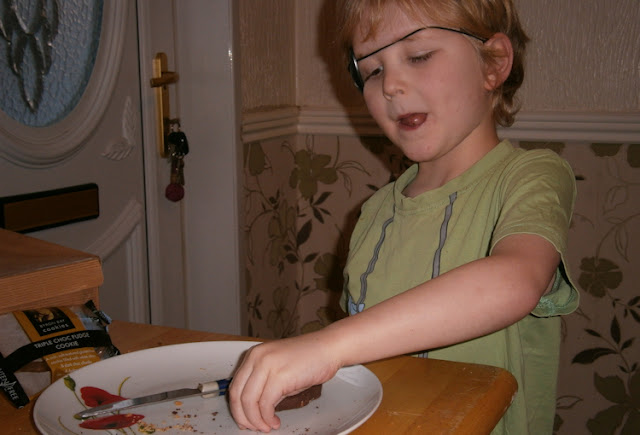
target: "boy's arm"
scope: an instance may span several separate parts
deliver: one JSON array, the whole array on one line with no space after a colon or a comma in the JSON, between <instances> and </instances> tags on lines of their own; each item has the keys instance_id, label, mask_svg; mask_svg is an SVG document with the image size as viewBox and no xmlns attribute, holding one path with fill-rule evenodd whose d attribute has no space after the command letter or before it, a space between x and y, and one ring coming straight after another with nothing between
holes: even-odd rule
<instances>
[{"instance_id":1,"label":"boy's arm","mask_svg":"<svg viewBox=\"0 0 640 435\"><path fill-rule=\"evenodd\" d=\"M387 357L450 345L500 330L520 320L534 309L542 295L548 292L561 257L552 244L540 236L525 234L516 234L504 238L495 246L491 255L459 267L357 314L336 322L317 332L256 346L248 353L234 376L230 391L231 412L239 426L255 430L268 431L279 426L279 419L274 413L274 407L281 398L330 379L340 367L372 361Z\"/></svg>"},{"instance_id":2,"label":"boy's arm","mask_svg":"<svg viewBox=\"0 0 640 435\"><path fill-rule=\"evenodd\" d=\"M490 256L461 266L349 318L342 324L337 323L329 327L335 329L338 343L333 345L343 365L366 362L390 356L447 346L494 332L517 322L533 310L542 296L551 288L560 257L553 245L541 237L527 234L519 234L506 237L497 244ZM366 334L367 330L375 330L375 334ZM375 325L385 325L384 329ZM352 344L357 342L357 350ZM362 319L356 317L366 314Z\"/></svg>"}]
</instances>

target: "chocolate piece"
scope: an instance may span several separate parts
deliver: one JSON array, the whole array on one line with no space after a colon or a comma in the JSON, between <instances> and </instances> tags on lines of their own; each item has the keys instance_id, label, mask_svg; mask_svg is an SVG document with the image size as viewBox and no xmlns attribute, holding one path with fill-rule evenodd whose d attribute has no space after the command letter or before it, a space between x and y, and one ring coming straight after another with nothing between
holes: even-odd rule
<instances>
[{"instance_id":1,"label":"chocolate piece","mask_svg":"<svg viewBox=\"0 0 640 435\"><path fill-rule=\"evenodd\" d=\"M306 406L310 402L320 397L322 389L322 383L311 387L295 395L286 397L276 406L275 411L282 411L292 409L300 408Z\"/></svg>"}]
</instances>

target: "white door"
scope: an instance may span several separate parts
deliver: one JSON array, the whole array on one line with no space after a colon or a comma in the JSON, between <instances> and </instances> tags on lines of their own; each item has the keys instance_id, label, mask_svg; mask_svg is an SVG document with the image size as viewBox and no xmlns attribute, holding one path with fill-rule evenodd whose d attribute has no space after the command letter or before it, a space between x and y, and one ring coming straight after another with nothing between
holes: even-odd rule
<instances>
[{"instance_id":1,"label":"white door","mask_svg":"<svg viewBox=\"0 0 640 435\"><path fill-rule=\"evenodd\" d=\"M67 2L5 1L0 13L3 26L1 78L4 104L0 115L0 197L40 193L88 184L98 185L98 217L72 223L55 220L50 223L64 225L28 233L32 236L99 255L102 260L105 279L100 292L101 307L115 319L149 321L145 210L138 60L135 4L124 1L106 1L102 7L96 2ZM44 216L60 203L57 199L38 214ZM68 209L73 218L75 208L84 208L81 203Z\"/></svg>"},{"instance_id":2,"label":"white door","mask_svg":"<svg viewBox=\"0 0 640 435\"><path fill-rule=\"evenodd\" d=\"M237 128L232 60L232 9L230 0L176 2L172 0L106 0L103 7L100 43L92 73L83 96L74 110L62 119L44 127L28 127L0 111L0 197L22 194L93 183L99 187L100 217L31 233L29 235L97 254L102 258L105 281L100 292L101 306L112 318L235 333L240 333L238 220L237 213ZM149 86L152 58L160 51L167 53L171 67L180 74L180 82L171 88L173 117L179 117L190 143L190 154L185 158L186 194L182 201L175 203L164 199L164 189L169 180L169 162L157 154L154 92ZM2 68L2 82L17 79ZM71 2L54 1L42 3L58 5L60 11ZM201 74L214 74L216 80L206 80ZM10 8L3 7L0 12L4 17ZM28 1L19 5L42 4ZM98 2L77 1L80 5ZM56 39L64 33L60 26Z\"/></svg>"},{"instance_id":3,"label":"white door","mask_svg":"<svg viewBox=\"0 0 640 435\"><path fill-rule=\"evenodd\" d=\"M164 200L164 190L169 178L169 165L154 153L154 143L145 141L150 158L145 159L148 189L147 196L152 322L231 334L241 333L241 293L244 270L241 266L240 231L240 171L242 159L240 141L238 84L234 78L237 59L233 22L237 22L237 0L138 0L141 77L150 77L151 60L157 51L167 52L170 68L179 74L179 81L172 87L171 116L180 118L181 126L188 138L190 151L185 160L185 198L177 204ZM155 126L152 90L143 83L143 103L142 108L145 137L152 137Z\"/></svg>"}]
</instances>

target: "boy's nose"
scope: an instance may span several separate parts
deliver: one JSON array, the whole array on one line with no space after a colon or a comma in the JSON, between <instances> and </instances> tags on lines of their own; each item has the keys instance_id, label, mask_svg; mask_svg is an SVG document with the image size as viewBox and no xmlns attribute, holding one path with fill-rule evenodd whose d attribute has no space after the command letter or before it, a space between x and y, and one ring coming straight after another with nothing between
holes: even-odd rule
<instances>
[{"instance_id":1,"label":"boy's nose","mask_svg":"<svg viewBox=\"0 0 640 435\"><path fill-rule=\"evenodd\" d=\"M391 100L393 97L404 93L406 89L406 84L404 79L399 71L393 71L389 68L386 68L383 80L383 89L382 89L384 97L388 100Z\"/></svg>"}]
</instances>

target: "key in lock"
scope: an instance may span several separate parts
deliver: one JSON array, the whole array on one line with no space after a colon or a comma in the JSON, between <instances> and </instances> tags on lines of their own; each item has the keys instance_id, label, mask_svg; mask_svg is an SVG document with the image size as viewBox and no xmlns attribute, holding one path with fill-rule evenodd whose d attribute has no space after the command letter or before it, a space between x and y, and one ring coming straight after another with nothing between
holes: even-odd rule
<instances>
[{"instance_id":1,"label":"key in lock","mask_svg":"<svg viewBox=\"0 0 640 435\"><path fill-rule=\"evenodd\" d=\"M180 201L184 196L184 187L185 182L184 171L184 157L189 151L188 142L185 134L182 131L178 130L172 132L167 135L167 139L170 149L171 169L170 178L170 182L165 191L165 196L170 200L174 202Z\"/></svg>"},{"instance_id":2,"label":"key in lock","mask_svg":"<svg viewBox=\"0 0 640 435\"><path fill-rule=\"evenodd\" d=\"M188 141L184 132L179 130L170 132L167 136L167 141L169 144L171 154L175 153L176 155L183 156L187 155L189 151Z\"/></svg>"}]
</instances>

